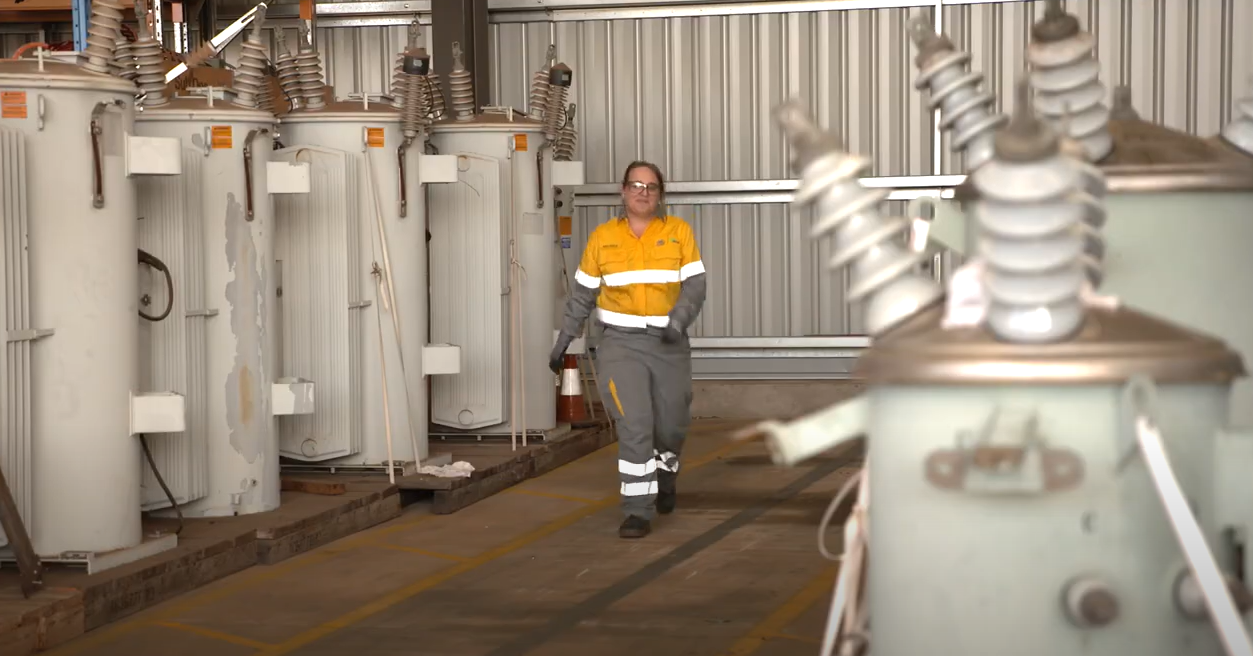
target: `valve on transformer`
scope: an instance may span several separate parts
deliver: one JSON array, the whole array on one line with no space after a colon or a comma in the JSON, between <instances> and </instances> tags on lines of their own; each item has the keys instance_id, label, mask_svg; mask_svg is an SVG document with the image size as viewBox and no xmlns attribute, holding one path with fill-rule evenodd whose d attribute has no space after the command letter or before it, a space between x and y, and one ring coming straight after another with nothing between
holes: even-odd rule
<instances>
[{"instance_id":1,"label":"valve on transformer","mask_svg":"<svg viewBox=\"0 0 1253 656\"><path fill-rule=\"evenodd\" d=\"M547 100L544 118L545 135L550 143L555 141L562 126L565 115L566 99L572 83L573 72L565 63L558 63L552 66L549 76Z\"/></svg>"},{"instance_id":2,"label":"valve on transformer","mask_svg":"<svg viewBox=\"0 0 1253 656\"><path fill-rule=\"evenodd\" d=\"M923 252L910 249L901 237L912 223L905 217L888 218L880 214L878 207L892 193L887 189L872 189L861 185L859 178L870 166L866 159L844 152L841 141L834 135L820 131L798 101L792 100L775 109L774 115L796 152L795 164L801 171L802 179L794 201L799 206L816 205L814 238L834 232L835 242L829 268L849 267L852 278L848 294L849 301L867 300L866 317L867 330L872 335L880 334L940 300L944 291L936 282L915 272L916 266L927 256Z\"/></svg>"},{"instance_id":3,"label":"valve on transformer","mask_svg":"<svg viewBox=\"0 0 1253 656\"><path fill-rule=\"evenodd\" d=\"M1082 295L1086 280L1083 262L1084 243L1080 229L1084 208L1073 199L1080 182L1077 168L1071 159L1061 153L1058 135L1034 114L1029 83L1024 80L1017 84L1015 109L1008 125L996 134L993 159L972 174L972 181L980 195L973 214L979 230L979 254L985 262L985 286L988 298L987 327L999 339L1013 343L1050 343L1068 339L1082 327L1085 315Z\"/></svg>"},{"instance_id":4,"label":"valve on transformer","mask_svg":"<svg viewBox=\"0 0 1253 656\"><path fill-rule=\"evenodd\" d=\"M528 113L532 119L543 121L546 113L548 101L549 80L551 71L556 62L556 53L555 44L550 44L547 49L543 66L533 75L529 98Z\"/></svg>"},{"instance_id":5,"label":"valve on transformer","mask_svg":"<svg viewBox=\"0 0 1253 656\"><path fill-rule=\"evenodd\" d=\"M1044 17L1031 28L1032 39L1025 54L1031 68L1030 84L1036 91L1035 110L1057 129L1065 116L1069 115L1066 134L1082 144L1089 161L1096 162L1106 158L1114 147L1109 127L1110 112L1105 103L1105 88L1100 79L1100 64L1095 57L1095 39L1091 33L1081 30L1078 19L1064 10L1060 0L1047 0Z\"/></svg>"},{"instance_id":6,"label":"valve on transformer","mask_svg":"<svg viewBox=\"0 0 1253 656\"><path fill-rule=\"evenodd\" d=\"M919 51L915 59L919 72L915 87L928 90L930 108L941 113L940 129L951 132L951 147L954 152L965 154L967 170L975 170L992 157L994 131L1006 123L1007 116L992 110L995 100L994 95L979 89L984 75L969 70L970 55L956 49L947 36L936 34L925 15L918 15L909 24L910 37Z\"/></svg>"}]
</instances>

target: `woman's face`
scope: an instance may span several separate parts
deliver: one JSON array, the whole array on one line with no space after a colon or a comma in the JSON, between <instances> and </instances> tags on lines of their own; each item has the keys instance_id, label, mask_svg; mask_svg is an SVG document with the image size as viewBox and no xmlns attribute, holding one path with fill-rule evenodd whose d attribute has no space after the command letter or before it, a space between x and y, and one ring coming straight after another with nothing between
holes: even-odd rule
<instances>
[{"instance_id":1,"label":"woman's face","mask_svg":"<svg viewBox=\"0 0 1253 656\"><path fill-rule=\"evenodd\" d=\"M660 187L659 180L648 167L637 167L629 173L622 192L624 205L627 209L629 214L636 216L650 216L655 209L660 196Z\"/></svg>"}]
</instances>

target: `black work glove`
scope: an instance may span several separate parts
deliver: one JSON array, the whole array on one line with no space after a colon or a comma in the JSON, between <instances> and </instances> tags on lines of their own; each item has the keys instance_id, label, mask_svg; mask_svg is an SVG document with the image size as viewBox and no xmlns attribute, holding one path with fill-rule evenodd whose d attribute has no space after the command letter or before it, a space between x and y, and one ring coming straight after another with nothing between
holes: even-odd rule
<instances>
[{"instance_id":1,"label":"black work glove","mask_svg":"<svg viewBox=\"0 0 1253 656\"><path fill-rule=\"evenodd\" d=\"M565 353L573 339L573 336L568 336L564 333L560 333L556 344L550 355L549 366L552 372L559 375L563 369Z\"/></svg>"},{"instance_id":2,"label":"black work glove","mask_svg":"<svg viewBox=\"0 0 1253 656\"><path fill-rule=\"evenodd\" d=\"M663 330L661 337L662 342L668 344L676 344L682 339L682 333L673 323L669 323Z\"/></svg>"}]
</instances>

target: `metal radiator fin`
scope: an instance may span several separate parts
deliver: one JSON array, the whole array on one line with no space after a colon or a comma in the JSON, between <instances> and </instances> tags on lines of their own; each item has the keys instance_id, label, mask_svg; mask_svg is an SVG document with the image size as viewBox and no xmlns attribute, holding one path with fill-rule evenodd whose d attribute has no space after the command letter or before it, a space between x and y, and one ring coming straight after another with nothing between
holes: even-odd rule
<instances>
[{"instance_id":1,"label":"metal radiator fin","mask_svg":"<svg viewBox=\"0 0 1253 656\"><path fill-rule=\"evenodd\" d=\"M431 376L432 420L436 424L468 430L504 422L506 384L503 313L505 284L502 267L503 259L501 245L501 162L497 159L461 153L464 170L459 173L459 183L428 186L429 199L431 302L431 342L461 345L462 369L458 376Z\"/></svg>"},{"instance_id":2,"label":"metal radiator fin","mask_svg":"<svg viewBox=\"0 0 1253 656\"><path fill-rule=\"evenodd\" d=\"M279 417L281 456L303 461L320 461L359 453L362 443L363 331L365 312L374 309L363 302L363 266L360 256L359 156L324 148L303 145L274 152L274 161L310 163L311 194L276 195L275 209L278 220L276 249L281 281L281 376L312 379L317 386L315 414Z\"/></svg>"},{"instance_id":3,"label":"metal radiator fin","mask_svg":"<svg viewBox=\"0 0 1253 656\"><path fill-rule=\"evenodd\" d=\"M0 349L0 463L28 533L32 531L31 507L32 503L31 348L29 296L29 263L27 257L27 201L24 133L0 127L0 277L3 281L2 307L5 333L4 349ZM8 538L0 528L0 546L8 545Z\"/></svg>"},{"instance_id":4,"label":"metal radiator fin","mask_svg":"<svg viewBox=\"0 0 1253 656\"><path fill-rule=\"evenodd\" d=\"M138 176L139 247L163 261L171 270L175 287L174 304L169 316L158 323L137 318L140 324L141 389L148 391L172 391L185 396L187 431L180 433L154 434L146 437L159 471L180 506L208 495L208 396L206 373L207 345L205 295L204 233L202 225L201 172L204 151L185 147L182 156L182 176ZM140 295L150 300L143 310L152 316L163 312L168 302L164 275L140 264ZM144 465L141 506L146 511L171 506L150 467Z\"/></svg>"}]
</instances>

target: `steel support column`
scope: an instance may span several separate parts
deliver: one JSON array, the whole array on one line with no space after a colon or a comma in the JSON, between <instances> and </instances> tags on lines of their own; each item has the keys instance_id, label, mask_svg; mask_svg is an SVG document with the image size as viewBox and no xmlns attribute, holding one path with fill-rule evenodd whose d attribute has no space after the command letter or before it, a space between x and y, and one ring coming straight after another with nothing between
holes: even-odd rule
<instances>
[{"instance_id":1,"label":"steel support column","mask_svg":"<svg viewBox=\"0 0 1253 656\"><path fill-rule=\"evenodd\" d=\"M74 47L76 52L81 52L85 51L87 45L88 29L90 18L90 0L73 0L71 7L72 9L72 19Z\"/></svg>"},{"instance_id":2,"label":"steel support column","mask_svg":"<svg viewBox=\"0 0 1253 656\"><path fill-rule=\"evenodd\" d=\"M490 63L488 27L488 0L431 0L433 47L433 67L439 74L445 91L450 88L448 76L452 69L452 42L459 42L462 50L466 69L472 73L476 108L492 104L493 100L490 96Z\"/></svg>"}]
</instances>

